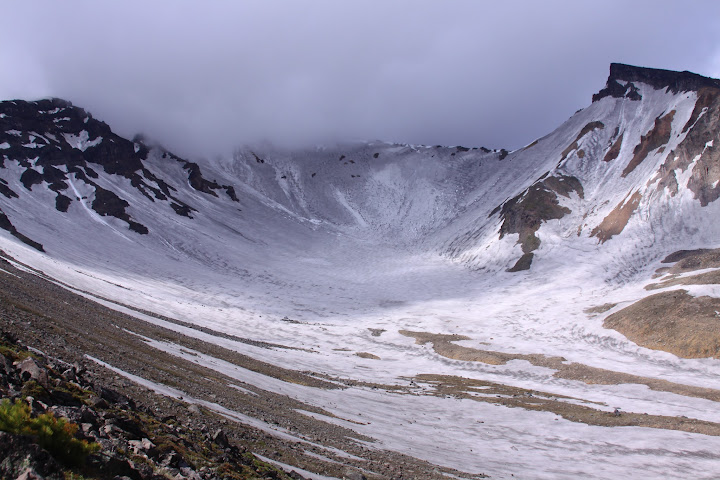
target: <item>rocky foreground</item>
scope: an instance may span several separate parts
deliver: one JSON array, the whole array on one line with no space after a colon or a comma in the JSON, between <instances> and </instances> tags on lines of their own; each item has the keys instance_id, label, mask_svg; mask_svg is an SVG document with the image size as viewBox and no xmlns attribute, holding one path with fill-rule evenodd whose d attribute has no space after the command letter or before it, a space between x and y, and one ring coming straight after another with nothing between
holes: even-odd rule
<instances>
[{"instance_id":1,"label":"rocky foreground","mask_svg":"<svg viewBox=\"0 0 720 480\"><path fill-rule=\"evenodd\" d=\"M75 437L97 452L90 454L78 465L61 452L55 456L42 448L37 437L0 432L0 475L4 478L37 478L56 479L84 477L101 478L126 478L137 480L175 478L206 479L232 478L236 479L269 478L274 479L305 478L294 472L286 473L275 467L259 460L243 447L230 442L218 419L209 418L205 421L187 423L171 413L177 406L166 400L162 408L145 405L116 390L106 387L102 379L78 363L70 364L58 359L51 359L36 350L30 350L18 344L13 335L3 331L0 335L0 393L4 399L19 400L29 406L32 418L49 413L78 426Z\"/></svg>"},{"instance_id":2,"label":"rocky foreground","mask_svg":"<svg viewBox=\"0 0 720 480\"><path fill-rule=\"evenodd\" d=\"M373 440L346 428L315 418L307 412L330 418L331 413L283 395L276 394L150 347L147 342L154 339L227 361L240 368L292 384L306 385L319 389L345 388L347 380L282 368L173 331L104 306L59 284L0 251L0 354L0 398L19 399L31 407L33 419L47 411L78 426L76 438L98 444L100 450L88 456L83 467L65 465L57 455L52 462L32 439L3 434L0 441L0 458L7 458L0 468L0 478L38 478L108 478L125 477L135 480L170 478L210 479L215 478L289 478L370 480L399 479L485 478L483 474L471 475L374 446ZM222 333L202 328L201 333L224 338ZM253 341L232 336L235 342ZM257 345L261 348L281 348L273 345ZM163 321L179 322L163 316Z\"/></svg>"}]
</instances>

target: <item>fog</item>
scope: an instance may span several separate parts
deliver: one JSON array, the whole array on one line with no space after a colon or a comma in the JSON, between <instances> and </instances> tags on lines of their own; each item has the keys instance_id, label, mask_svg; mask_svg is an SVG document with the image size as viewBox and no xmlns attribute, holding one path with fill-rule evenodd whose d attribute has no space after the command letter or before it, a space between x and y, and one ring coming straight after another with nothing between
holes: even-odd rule
<instances>
[{"instance_id":1,"label":"fog","mask_svg":"<svg viewBox=\"0 0 720 480\"><path fill-rule=\"evenodd\" d=\"M611 61L720 76L720 1L619 1L589 2L563 1L510 1L500 4L472 1L383 1L367 0L200 2L168 1L164 2L28 1L0 1L3 26L0 32L0 99L55 97L71 100L128 137L140 132L184 156L224 154L239 145L266 141L285 146L372 139L406 143L518 148L551 131L575 111L588 105L592 94L603 88Z\"/></svg>"}]
</instances>

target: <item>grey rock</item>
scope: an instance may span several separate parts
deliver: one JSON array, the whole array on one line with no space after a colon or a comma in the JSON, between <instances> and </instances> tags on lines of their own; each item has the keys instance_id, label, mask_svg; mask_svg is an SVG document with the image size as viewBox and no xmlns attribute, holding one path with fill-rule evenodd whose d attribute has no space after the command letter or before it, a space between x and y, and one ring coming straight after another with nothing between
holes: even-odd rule
<instances>
[{"instance_id":1,"label":"grey rock","mask_svg":"<svg viewBox=\"0 0 720 480\"><path fill-rule=\"evenodd\" d=\"M218 429L213 435L212 438L213 442L214 442L218 445L223 448L228 448L230 445L228 438L224 431L222 429Z\"/></svg>"},{"instance_id":2,"label":"grey rock","mask_svg":"<svg viewBox=\"0 0 720 480\"><path fill-rule=\"evenodd\" d=\"M146 438L141 439L143 440L132 440L128 441L128 446L132 449L134 453L138 454L139 453L147 453L152 451L156 446L153 442Z\"/></svg>"},{"instance_id":3,"label":"grey rock","mask_svg":"<svg viewBox=\"0 0 720 480\"><path fill-rule=\"evenodd\" d=\"M88 400L90 406L94 408L99 408L104 409L109 407L109 404L103 399L97 396L92 395Z\"/></svg>"},{"instance_id":4,"label":"grey rock","mask_svg":"<svg viewBox=\"0 0 720 480\"><path fill-rule=\"evenodd\" d=\"M82 406L80 410L80 418L82 422L93 425L98 425L98 417L96 413L91 409L86 406Z\"/></svg>"},{"instance_id":5,"label":"grey rock","mask_svg":"<svg viewBox=\"0 0 720 480\"><path fill-rule=\"evenodd\" d=\"M27 480L33 479L64 480L62 468L52 456L38 445L34 443L31 437L10 434L5 432L0 432L0 469L0 478L23 478Z\"/></svg>"},{"instance_id":6,"label":"grey rock","mask_svg":"<svg viewBox=\"0 0 720 480\"><path fill-rule=\"evenodd\" d=\"M29 357L18 363L17 367L20 371L23 378L32 379L36 381L46 388L49 387L47 371L32 358Z\"/></svg>"},{"instance_id":7,"label":"grey rock","mask_svg":"<svg viewBox=\"0 0 720 480\"><path fill-rule=\"evenodd\" d=\"M362 473L359 469L353 468L348 466L343 473L343 479L348 480L368 480Z\"/></svg>"},{"instance_id":8,"label":"grey rock","mask_svg":"<svg viewBox=\"0 0 720 480\"><path fill-rule=\"evenodd\" d=\"M11 360L4 356L5 355L0 354L0 373L10 374L12 370L13 366Z\"/></svg>"}]
</instances>

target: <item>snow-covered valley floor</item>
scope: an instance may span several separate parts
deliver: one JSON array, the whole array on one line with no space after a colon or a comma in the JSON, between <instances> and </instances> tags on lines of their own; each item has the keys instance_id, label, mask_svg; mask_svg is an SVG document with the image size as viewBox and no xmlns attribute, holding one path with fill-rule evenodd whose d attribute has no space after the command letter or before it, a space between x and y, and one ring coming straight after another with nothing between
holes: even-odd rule
<instances>
[{"instance_id":1,"label":"snow-covered valley floor","mask_svg":"<svg viewBox=\"0 0 720 480\"><path fill-rule=\"evenodd\" d=\"M135 317L124 324L83 321L73 340L101 342L104 331L121 331L124 347L116 352L96 351L87 354L125 379L172 396L180 396L290 442L310 442L292 429L311 421L335 427L344 444L324 434L312 436L336 462L386 450L423 460L457 476L489 475L494 478L720 478L720 362L715 358L681 358L660 342L654 351L637 330L603 328L606 319L655 294L683 288L694 311L676 315L692 329L701 324L713 335L720 293L715 270L720 268L720 251L698 271L707 277L653 277L664 258L679 251L718 248L720 210L716 143L720 95L678 89L674 73L669 82L649 81L644 70L614 86L628 94L603 95L550 134L517 151L402 145L377 142L324 146L291 152L264 147L197 163L116 136L83 111L63 104L53 111L35 104L7 103L7 112L32 119L24 133L7 124L0 180L0 247L16 269L34 272L92 300ZM282 429L262 416L273 417L272 407L254 413L260 398L283 398ZM138 365L155 357L195 376L192 388L155 365ZM718 356L720 341L712 337L698 352ZM702 322L693 323L699 299L705 296ZM53 117L67 110L74 120ZM658 290L644 288L665 281Z\"/></svg>"},{"instance_id":2,"label":"snow-covered valley floor","mask_svg":"<svg viewBox=\"0 0 720 480\"><path fill-rule=\"evenodd\" d=\"M582 252L545 275L475 272L442 258L374 244L367 239L323 232L330 240L310 248L270 249L262 259L249 255L234 264L205 260L188 268L188 258L202 251L152 257L139 248L129 248L123 264L97 262L92 253L72 264L34 252L15 242L4 242L6 253L110 306L175 331L284 368L342 381L349 388L330 390L289 383L168 342L146 339L150 347L217 371L244 384L289 397L331 413L334 417L311 414L374 439L373 448L392 450L471 474L484 473L496 478L663 478L671 474L684 478L715 478L720 471L719 363L712 359L680 359L670 354L638 347L616 332L602 327L602 318L643 294L643 282L614 286L592 277L601 262L582 264ZM203 331L139 313L136 308L210 330ZM271 349L216 334L212 331L277 346ZM607 304L618 304L603 314L592 308ZM524 396L543 400L524 408Z\"/></svg>"}]
</instances>

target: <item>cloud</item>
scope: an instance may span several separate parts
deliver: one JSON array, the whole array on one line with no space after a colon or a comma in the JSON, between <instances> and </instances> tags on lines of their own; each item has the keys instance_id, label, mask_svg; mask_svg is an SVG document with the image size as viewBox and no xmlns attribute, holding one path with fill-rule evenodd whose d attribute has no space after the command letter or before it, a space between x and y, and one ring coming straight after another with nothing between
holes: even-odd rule
<instances>
[{"instance_id":1,"label":"cloud","mask_svg":"<svg viewBox=\"0 0 720 480\"><path fill-rule=\"evenodd\" d=\"M0 81L0 95L29 98L50 95L66 98L87 109L125 135L143 132L185 155L216 155L244 143L266 140L287 145L353 139L380 139L399 142L517 148L552 130L576 110L588 105L591 94L603 87L610 61L717 74L711 59L716 58L720 40L715 18L720 18L720 4L713 1L694 1L691 9L676 2L638 0L633 2L511 1L496 5L486 2L452 0L444 1L311 0L302 2L249 0L241 2L138 2L49 1L13 3L0 35L0 60L4 72L12 72Z\"/></svg>"}]
</instances>

